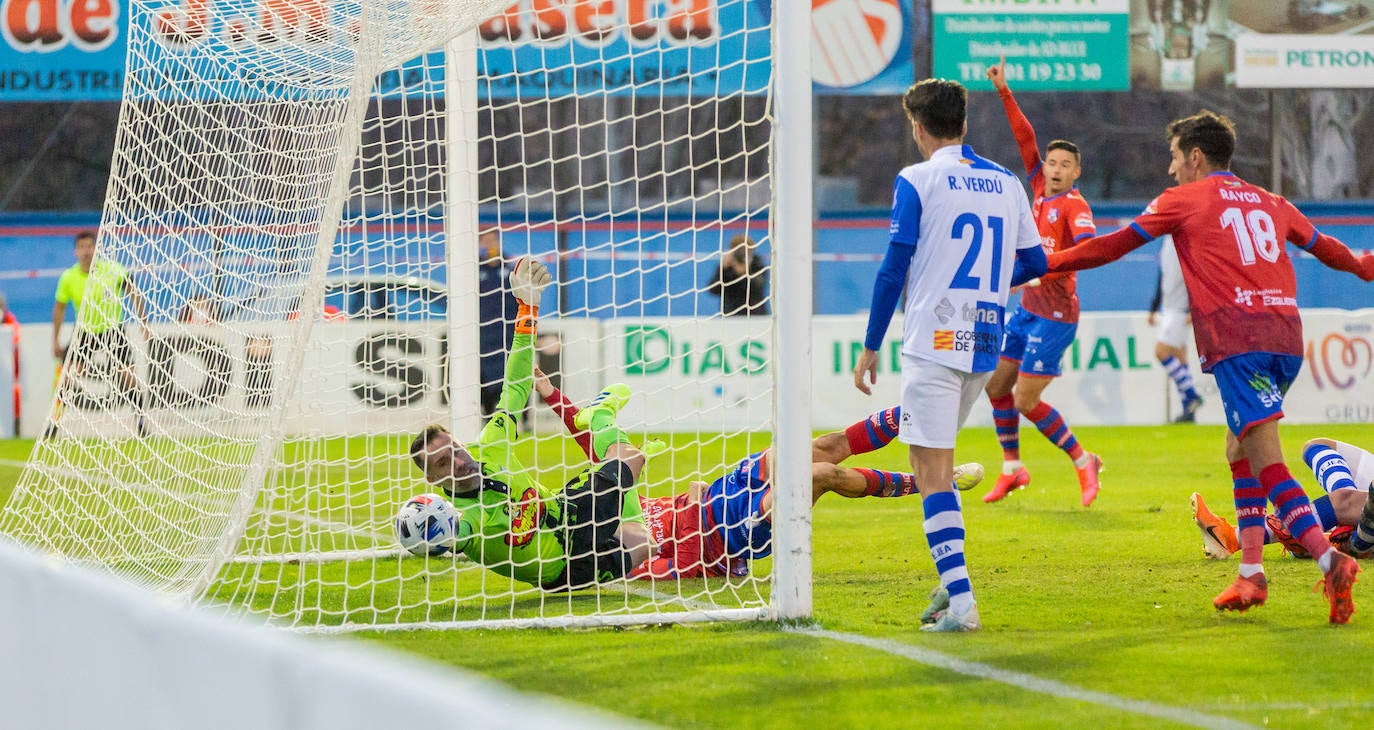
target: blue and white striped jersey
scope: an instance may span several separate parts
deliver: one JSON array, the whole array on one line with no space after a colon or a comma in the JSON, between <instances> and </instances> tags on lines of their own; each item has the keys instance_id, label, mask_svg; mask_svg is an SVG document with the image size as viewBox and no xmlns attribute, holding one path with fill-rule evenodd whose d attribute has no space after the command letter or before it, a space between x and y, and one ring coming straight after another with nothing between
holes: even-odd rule
<instances>
[{"instance_id":1,"label":"blue and white striped jersey","mask_svg":"<svg viewBox=\"0 0 1374 730\"><path fill-rule=\"evenodd\" d=\"M1001 348L1004 312L1017 251L1042 245L1024 188L1017 177L1006 169L975 154L970 145L940 147L927 161L903 169L896 178L890 236L893 247L915 246L906 277L903 352L966 372L986 372L995 369Z\"/></svg>"}]
</instances>

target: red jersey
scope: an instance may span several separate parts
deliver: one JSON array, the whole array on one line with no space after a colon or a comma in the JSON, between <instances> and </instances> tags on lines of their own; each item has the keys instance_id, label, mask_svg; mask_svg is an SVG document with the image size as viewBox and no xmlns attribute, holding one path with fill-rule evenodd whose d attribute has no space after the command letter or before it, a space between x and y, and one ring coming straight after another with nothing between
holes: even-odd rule
<instances>
[{"instance_id":1,"label":"red jersey","mask_svg":"<svg viewBox=\"0 0 1374 730\"><path fill-rule=\"evenodd\" d=\"M1009 89L999 92L1021 154L1030 182L1033 198L1032 211L1046 254L1067 250L1082 240L1097 234L1090 206L1076 188L1045 198L1045 179L1042 160L1033 127L1021 111ZM1076 273L1042 275L1039 285L1023 288L1020 307L1033 314L1055 322L1078 323L1080 309L1076 288Z\"/></svg>"},{"instance_id":2,"label":"red jersey","mask_svg":"<svg viewBox=\"0 0 1374 730\"><path fill-rule=\"evenodd\" d=\"M1240 179L1229 172L1216 172L1198 181L1168 189L1155 199L1130 226L1148 239L1172 233L1189 297L1200 365L1207 372L1224 358L1252 351L1303 356L1302 326L1297 305L1295 272L1283 244L1287 241L1308 249L1317 237L1314 225L1286 199Z\"/></svg>"},{"instance_id":3,"label":"red jersey","mask_svg":"<svg viewBox=\"0 0 1374 730\"><path fill-rule=\"evenodd\" d=\"M690 492L671 496L640 499L647 526L658 547L658 554L642 563L629 574L631 579L662 579L726 575L726 563L723 559L724 543L718 531L711 530L703 521L703 511L700 503Z\"/></svg>"}]
</instances>

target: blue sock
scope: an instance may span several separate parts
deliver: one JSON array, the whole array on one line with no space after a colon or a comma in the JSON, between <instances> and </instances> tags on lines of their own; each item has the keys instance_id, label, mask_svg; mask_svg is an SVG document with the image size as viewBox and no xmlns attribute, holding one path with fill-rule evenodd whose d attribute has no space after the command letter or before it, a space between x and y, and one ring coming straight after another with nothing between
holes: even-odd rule
<instances>
[{"instance_id":1,"label":"blue sock","mask_svg":"<svg viewBox=\"0 0 1374 730\"><path fill-rule=\"evenodd\" d=\"M1312 500L1312 505L1323 532L1328 532L1339 525L1336 514L1329 495L1324 495Z\"/></svg>"},{"instance_id":2,"label":"blue sock","mask_svg":"<svg viewBox=\"0 0 1374 730\"><path fill-rule=\"evenodd\" d=\"M1347 462L1340 454L1333 449L1322 444L1312 444L1303 452L1303 458L1324 490L1329 493L1338 489L1357 488Z\"/></svg>"},{"instance_id":3,"label":"blue sock","mask_svg":"<svg viewBox=\"0 0 1374 730\"><path fill-rule=\"evenodd\" d=\"M1199 399L1188 365L1174 356L1169 356L1160 362L1167 373L1174 382L1185 404L1190 401Z\"/></svg>"},{"instance_id":4,"label":"blue sock","mask_svg":"<svg viewBox=\"0 0 1374 730\"><path fill-rule=\"evenodd\" d=\"M1364 507L1358 524L1355 531L1351 536L1350 545L1357 553L1366 553L1374 551L1374 488L1371 488L1370 496Z\"/></svg>"},{"instance_id":5,"label":"blue sock","mask_svg":"<svg viewBox=\"0 0 1374 730\"><path fill-rule=\"evenodd\" d=\"M973 595L966 565L964 552L965 532L964 523L958 500L954 492L936 492L925 497L922 502L925 518L923 525L930 551L940 576L940 581L949 593L951 610L958 614L966 613L973 603Z\"/></svg>"}]
</instances>

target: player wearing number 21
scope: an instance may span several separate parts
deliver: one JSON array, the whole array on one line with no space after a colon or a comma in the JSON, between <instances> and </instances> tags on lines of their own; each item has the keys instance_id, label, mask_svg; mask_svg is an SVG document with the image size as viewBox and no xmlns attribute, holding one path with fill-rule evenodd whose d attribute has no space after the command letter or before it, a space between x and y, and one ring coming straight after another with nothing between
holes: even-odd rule
<instances>
[{"instance_id":1,"label":"player wearing number 21","mask_svg":"<svg viewBox=\"0 0 1374 730\"><path fill-rule=\"evenodd\" d=\"M1374 280L1374 255L1354 256L1344 244L1322 233L1286 199L1238 178L1228 170L1236 142L1233 124L1228 118L1205 111L1172 123L1167 131L1171 152L1170 173L1179 185L1160 194L1129 226L1048 257L1051 273L1101 266L1164 234L1172 234L1189 297L1200 366L1216 378L1228 423L1226 454L1231 469L1242 556L1236 581L1213 600L1216 609L1242 611L1266 602L1267 584L1262 566L1266 499L1273 503L1278 517L1311 554L1324 574L1322 585L1330 605L1329 622L1345 624L1354 610L1351 587L1359 570L1355 560L1332 549L1316 520L1309 500L1284 463L1278 429L1284 395L1304 361L1302 329L1297 305L1295 272L1284 248L1285 240L1305 250L1331 268L1353 273L1366 281Z\"/></svg>"},{"instance_id":2,"label":"player wearing number 21","mask_svg":"<svg viewBox=\"0 0 1374 730\"><path fill-rule=\"evenodd\" d=\"M917 145L926 161L903 169L896 177L889 246L876 279L864 347L854 372L856 388L869 394L877 376L877 354L900 296L906 296L901 355L901 412L897 437L906 444L923 505L925 534L943 587L948 591L949 606L942 617L922 630L950 632L976 630L981 624L964 557L965 530L959 502L951 487L956 435L999 360L1005 309L1010 287L1045 273L1046 258L1025 191L1018 178L1005 168L978 156L963 140L966 133L967 91L957 82L929 78L910 87L902 100Z\"/></svg>"}]
</instances>

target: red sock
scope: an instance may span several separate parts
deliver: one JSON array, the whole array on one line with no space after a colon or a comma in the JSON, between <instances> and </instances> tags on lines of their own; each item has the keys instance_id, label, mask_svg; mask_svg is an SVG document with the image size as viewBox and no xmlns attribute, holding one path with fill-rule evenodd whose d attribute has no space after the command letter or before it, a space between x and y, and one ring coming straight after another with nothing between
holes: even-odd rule
<instances>
[{"instance_id":1,"label":"red sock","mask_svg":"<svg viewBox=\"0 0 1374 730\"><path fill-rule=\"evenodd\" d=\"M1293 537L1316 559L1332 547L1321 529L1307 495L1282 462L1266 466L1260 473L1259 482L1268 494L1269 501L1275 505L1275 512Z\"/></svg>"},{"instance_id":2,"label":"red sock","mask_svg":"<svg viewBox=\"0 0 1374 730\"><path fill-rule=\"evenodd\" d=\"M865 496L880 497L896 497L907 496L917 492L915 479L913 474L886 471L867 468L858 468L854 470L863 476L867 484Z\"/></svg>"},{"instance_id":3,"label":"red sock","mask_svg":"<svg viewBox=\"0 0 1374 730\"><path fill-rule=\"evenodd\" d=\"M580 429L575 425L574 420L580 409L560 390L555 388L549 396L542 398L561 419L567 431L574 439L591 461L595 463L597 459L593 452L590 432Z\"/></svg>"},{"instance_id":4,"label":"red sock","mask_svg":"<svg viewBox=\"0 0 1374 730\"><path fill-rule=\"evenodd\" d=\"M900 407L892 407L876 413L864 420L853 424L845 429L845 433L851 454L859 454L871 452L888 444L897 437L900 414Z\"/></svg>"},{"instance_id":5,"label":"red sock","mask_svg":"<svg viewBox=\"0 0 1374 730\"><path fill-rule=\"evenodd\" d=\"M1254 565L1262 564L1262 554L1265 536L1264 525L1267 491L1253 476L1248 459L1243 459L1229 464L1233 480L1233 496L1236 508L1238 537L1241 547L1242 563Z\"/></svg>"},{"instance_id":6,"label":"red sock","mask_svg":"<svg viewBox=\"0 0 1374 730\"><path fill-rule=\"evenodd\" d=\"M1051 442L1063 450L1071 459L1076 460L1083 456L1084 450L1059 413L1049 404L1042 400L1035 407L1025 414L1035 425L1038 430Z\"/></svg>"},{"instance_id":7,"label":"red sock","mask_svg":"<svg viewBox=\"0 0 1374 730\"><path fill-rule=\"evenodd\" d=\"M1016 409L1013 395L1009 394L1001 397L989 398L993 411L995 431L1002 447L1004 461L1019 461L1019 422L1021 415Z\"/></svg>"}]
</instances>

